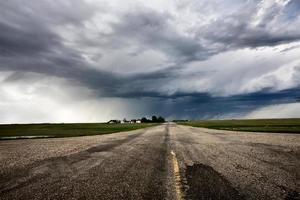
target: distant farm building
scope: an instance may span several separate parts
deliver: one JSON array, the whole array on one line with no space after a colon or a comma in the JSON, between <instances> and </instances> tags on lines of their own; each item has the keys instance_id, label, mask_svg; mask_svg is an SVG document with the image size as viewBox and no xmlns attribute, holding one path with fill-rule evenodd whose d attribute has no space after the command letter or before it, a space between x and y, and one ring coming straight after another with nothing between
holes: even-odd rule
<instances>
[{"instance_id":1,"label":"distant farm building","mask_svg":"<svg viewBox=\"0 0 300 200\"><path fill-rule=\"evenodd\" d=\"M124 119L120 122L123 124L138 124L142 123L142 120L138 119L135 119L129 120Z\"/></svg>"},{"instance_id":2,"label":"distant farm building","mask_svg":"<svg viewBox=\"0 0 300 200\"><path fill-rule=\"evenodd\" d=\"M129 121L125 119L121 120L123 121L119 120L111 120L107 122L110 124L115 124L120 123L124 124L129 123L133 124L136 123L141 123L143 122L139 119L133 119Z\"/></svg>"},{"instance_id":3,"label":"distant farm building","mask_svg":"<svg viewBox=\"0 0 300 200\"><path fill-rule=\"evenodd\" d=\"M125 119L127 118L125 118L120 122L123 123L129 123L131 122Z\"/></svg>"},{"instance_id":4,"label":"distant farm building","mask_svg":"<svg viewBox=\"0 0 300 200\"><path fill-rule=\"evenodd\" d=\"M110 124L117 124L122 122L119 120L111 120L107 122Z\"/></svg>"},{"instance_id":5,"label":"distant farm building","mask_svg":"<svg viewBox=\"0 0 300 200\"><path fill-rule=\"evenodd\" d=\"M141 123L141 120L139 119L133 119L129 122L132 123Z\"/></svg>"}]
</instances>

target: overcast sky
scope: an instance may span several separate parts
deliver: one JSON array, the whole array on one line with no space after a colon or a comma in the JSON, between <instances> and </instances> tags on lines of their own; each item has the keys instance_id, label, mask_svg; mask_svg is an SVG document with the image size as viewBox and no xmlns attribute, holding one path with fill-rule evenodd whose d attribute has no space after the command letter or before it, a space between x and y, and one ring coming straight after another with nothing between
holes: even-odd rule
<instances>
[{"instance_id":1,"label":"overcast sky","mask_svg":"<svg viewBox=\"0 0 300 200\"><path fill-rule=\"evenodd\" d=\"M162 115L169 119L180 118L196 119L205 118L251 118L300 117L300 0L294 0L121 0L11 0L0 2L0 123L61 122L87 122L104 121L114 118L136 118L155 114Z\"/></svg>"}]
</instances>

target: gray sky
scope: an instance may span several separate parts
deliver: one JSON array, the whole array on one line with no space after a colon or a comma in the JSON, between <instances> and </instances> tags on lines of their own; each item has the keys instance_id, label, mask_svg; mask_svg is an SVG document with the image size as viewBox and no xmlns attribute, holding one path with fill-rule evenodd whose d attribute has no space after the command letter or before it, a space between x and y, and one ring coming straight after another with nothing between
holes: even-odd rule
<instances>
[{"instance_id":1,"label":"gray sky","mask_svg":"<svg viewBox=\"0 0 300 200\"><path fill-rule=\"evenodd\" d=\"M134 118L156 114L162 115L170 119L179 118L247 118L300 117L300 28L300 0L154 0L150 1L132 0L33 0L26 1L18 0L0 1L0 123L43 122L82 122L105 121L112 118Z\"/></svg>"}]
</instances>

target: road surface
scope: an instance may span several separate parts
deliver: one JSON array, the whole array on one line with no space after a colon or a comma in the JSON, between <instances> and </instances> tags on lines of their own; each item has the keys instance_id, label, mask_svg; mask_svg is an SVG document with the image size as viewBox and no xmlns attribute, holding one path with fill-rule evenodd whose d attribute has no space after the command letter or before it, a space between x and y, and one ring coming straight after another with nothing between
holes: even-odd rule
<instances>
[{"instance_id":1,"label":"road surface","mask_svg":"<svg viewBox=\"0 0 300 200\"><path fill-rule=\"evenodd\" d=\"M167 123L160 126L109 135L66 138L0 141L0 199L98 199L239 199L299 199L300 177L300 135L294 134L252 133L223 131L177 125L172 123Z\"/></svg>"}]
</instances>

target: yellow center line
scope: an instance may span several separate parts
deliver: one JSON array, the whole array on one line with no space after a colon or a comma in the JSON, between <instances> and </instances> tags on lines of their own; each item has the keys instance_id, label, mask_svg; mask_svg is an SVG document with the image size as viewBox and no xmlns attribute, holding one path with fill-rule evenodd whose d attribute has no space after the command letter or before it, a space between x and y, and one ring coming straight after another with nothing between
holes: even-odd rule
<instances>
[{"instance_id":1,"label":"yellow center line","mask_svg":"<svg viewBox=\"0 0 300 200\"><path fill-rule=\"evenodd\" d=\"M179 167L178 161L176 157L176 154L172 151L171 150L172 159L173 169L175 181L176 198L178 200L184 200L182 191L181 190L181 181Z\"/></svg>"}]
</instances>

